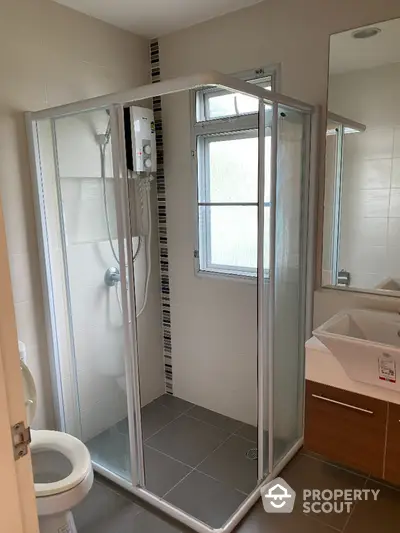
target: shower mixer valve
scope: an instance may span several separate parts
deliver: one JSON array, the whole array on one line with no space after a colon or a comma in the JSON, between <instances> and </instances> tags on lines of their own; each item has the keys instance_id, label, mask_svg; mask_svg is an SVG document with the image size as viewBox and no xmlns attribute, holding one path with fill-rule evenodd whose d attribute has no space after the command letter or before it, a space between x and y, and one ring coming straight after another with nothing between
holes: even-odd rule
<instances>
[{"instance_id":1,"label":"shower mixer valve","mask_svg":"<svg viewBox=\"0 0 400 533\"><path fill-rule=\"evenodd\" d=\"M106 270L105 274L104 279L105 284L109 287L113 287L118 283L121 281L120 272L117 267L111 267Z\"/></svg>"}]
</instances>

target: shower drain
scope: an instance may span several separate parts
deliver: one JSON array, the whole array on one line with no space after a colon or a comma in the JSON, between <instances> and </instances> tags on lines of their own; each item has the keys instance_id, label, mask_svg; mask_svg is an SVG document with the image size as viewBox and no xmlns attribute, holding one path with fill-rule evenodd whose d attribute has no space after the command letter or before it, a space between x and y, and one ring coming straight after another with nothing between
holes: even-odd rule
<instances>
[{"instance_id":1,"label":"shower drain","mask_svg":"<svg viewBox=\"0 0 400 533\"><path fill-rule=\"evenodd\" d=\"M246 458L252 461L254 461L258 459L258 449L256 448L250 448L246 453Z\"/></svg>"}]
</instances>

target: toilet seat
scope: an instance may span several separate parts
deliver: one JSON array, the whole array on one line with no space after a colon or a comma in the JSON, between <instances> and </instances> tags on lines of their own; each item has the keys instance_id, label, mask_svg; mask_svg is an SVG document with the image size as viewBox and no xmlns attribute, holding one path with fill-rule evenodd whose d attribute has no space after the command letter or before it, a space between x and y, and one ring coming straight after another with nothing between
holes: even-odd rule
<instances>
[{"instance_id":1,"label":"toilet seat","mask_svg":"<svg viewBox=\"0 0 400 533\"><path fill-rule=\"evenodd\" d=\"M49 483L34 483L36 498L54 495L69 491L81 483L88 475L92 470L91 458L88 449L81 441L70 435L62 432L43 430L32 430L32 436L31 449L32 453L42 451L55 451L60 453L70 461L72 468L72 472L65 478L55 482Z\"/></svg>"}]
</instances>

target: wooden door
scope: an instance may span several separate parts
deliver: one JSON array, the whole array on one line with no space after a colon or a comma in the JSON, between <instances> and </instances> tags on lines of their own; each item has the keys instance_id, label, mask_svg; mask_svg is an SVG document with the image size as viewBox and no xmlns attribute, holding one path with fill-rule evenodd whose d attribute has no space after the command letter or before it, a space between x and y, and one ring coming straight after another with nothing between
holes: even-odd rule
<instances>
[{"instance_id":1,"label":"wooden door","mask_svg":"<svg viewBox=\"0 0 400 533\"><path fill-rule=\"evenodd\" d=\"M19 362L18 344L6 242L3 215L0 206L0 467L1 477L0 490L0 531L14 533L39 533L31 460L30 454L15 461L13 453L11 427L21 421L26 422L26 417L23 393L23 388Z\"/></svg>"}]
</instances>

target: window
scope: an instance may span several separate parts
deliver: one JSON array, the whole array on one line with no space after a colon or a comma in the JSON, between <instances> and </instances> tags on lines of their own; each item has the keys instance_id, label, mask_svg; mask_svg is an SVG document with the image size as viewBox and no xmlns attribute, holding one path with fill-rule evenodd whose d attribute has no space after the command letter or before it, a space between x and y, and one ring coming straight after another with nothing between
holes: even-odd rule
<instances>
[{"instance_id":1,"label":"window","mask_svg":"<svg viewBox=\"0 0 400 533\"><path fill-rule=\"evenodd\" d=\"M255 278L257 274L258 154L258 99L250 96L211 89L196 92L194 115L194 136L196 144L197 161L198 245L195 255L198 271L217 275ZM273 73L267 76L263 73L262 77L250 79L250 82L259 84L267 90L271 90L274 79ZM269 190L269 165L266 165L265 217L268 222L270 205ZM266 161L270 160L271 137L265 136L265 153ZM269 254L267 249L264 259L268 262Z\"/></svg>"}]
</instances>

